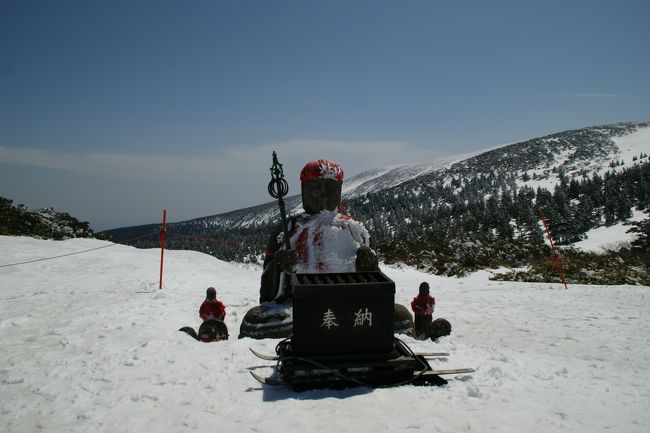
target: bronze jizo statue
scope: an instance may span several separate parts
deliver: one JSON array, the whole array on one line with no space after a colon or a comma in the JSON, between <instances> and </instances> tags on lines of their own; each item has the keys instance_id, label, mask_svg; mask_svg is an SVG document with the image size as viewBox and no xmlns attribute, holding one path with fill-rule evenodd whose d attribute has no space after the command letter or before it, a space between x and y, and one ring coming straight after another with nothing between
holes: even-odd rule
<instances>
[{"instance_id":1,"label":"bronze jizo statue","mask_svg":"<svg viewBox=\"0 0 650 433\"><path fill-rule=\"evenodd\" d=\"M291 297L292 289L288 278L284 278L283 272L319 273L372 271L378 269L378 257L369 246L369 234L363 225L339 211L344 173L339 163L321 159L308 162L300 174L302 198L304 212L290 217L288 223L288 229L290 248L285 247L285 237L281 225L272 233L267 246L260 290L260 303L271 302L282 303Z\"/></svg>"},{"instance_id":2,"label":"bronze jizo statue","mask_svg":"<svg viewBox=\"0 0 650 433\"><path fill-rule=\"evenodd\" d=\"M321 159L307 163L300 174L303 212L286 218L282 197L289 191L281 167L274 153L272 181L269 185L269 193L278 200L282 222L272 233L268 242L261 280L260 293L260 305L252 307L246 314L241 324L239 337L264 338L286 338L291 336L293 331L293 300L290 274L343 273L378 271L378 257L369 246L369 234L364 226L339 210L343 178L343 170L339 163ZM411 332L414 320L404 306L395 303L394 332Z\"/></svg>"}]
</instances>

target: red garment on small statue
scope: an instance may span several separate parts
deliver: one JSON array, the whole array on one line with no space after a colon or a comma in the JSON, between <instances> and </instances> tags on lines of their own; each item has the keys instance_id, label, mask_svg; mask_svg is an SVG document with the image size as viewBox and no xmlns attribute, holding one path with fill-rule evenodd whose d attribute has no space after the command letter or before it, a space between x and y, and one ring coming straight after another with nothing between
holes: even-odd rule
<instances>
[{"instance_id":1,"label":"red garment on small statue","mask_svg":"<svg viewBox=\"0 0 650 433\"><path fill-rule=\"evenodd\" d=\"M223 303L215 299L215 301L210 301L206 299L200 307L199 311L199 315L202 320L211 320L215 319L223 321L225 317L225 307Z\"/></svg>"},{"instance_id":2,"label":"red garment on small statue","mask_svg":"<svg viewBox=\"0 0 650 433\"><path fill-rule=\"evenodd\" d=\"M435 304L435 298L429 295L419 295L414 298L411 304L412 309L416 316L431 316L433 312Z\"/></svg>"}]
</instances>

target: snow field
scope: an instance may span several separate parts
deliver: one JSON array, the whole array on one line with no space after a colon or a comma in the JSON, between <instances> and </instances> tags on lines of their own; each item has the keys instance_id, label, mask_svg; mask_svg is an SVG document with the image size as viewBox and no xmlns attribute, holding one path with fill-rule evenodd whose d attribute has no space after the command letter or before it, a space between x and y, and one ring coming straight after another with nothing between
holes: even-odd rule
<instances>
[{"instance_id":1,"label":"snow field","mask_svg":"<svg viewBox=\"0 0 650 433\"><path fill-rule=\"evenodd\" d=\"M249 370L270 375L272 363L253 357L248 348L271 354L278 340L236 339L244 313L258 303L259 267L231 264L193 251L166 251L164 289L158 290L160 250L143 250L119 245L54 260L0 268L0 428L1 432L129 432L140 431L163 432L302 432L306 431L393 432L398 431L473 432L645 432L650 431L650 361L649 287L629 286L571 286L565 291L561 285L488 281L489 272L479 272L462 279L436 277L405 267L382 266L382 270L397 283L396 301L408 306L421 281L428 281L437 303L434 317L446 317L452 324L452 334L435 343L402 337L415 351L449 351L452 356L431 361L435 367L475 367L476 374L455 376L445 388L404 386L388 389L321 390L295 393L288 389L263 387L249 376ZM82 239L52 241L0 236L0 265L79 251L109 244L101 241ZM198 309L208 286L215 286L226 307L231 340L203 345L177 330L182 326L199 327Z\"/></svg>"}]
</instances>

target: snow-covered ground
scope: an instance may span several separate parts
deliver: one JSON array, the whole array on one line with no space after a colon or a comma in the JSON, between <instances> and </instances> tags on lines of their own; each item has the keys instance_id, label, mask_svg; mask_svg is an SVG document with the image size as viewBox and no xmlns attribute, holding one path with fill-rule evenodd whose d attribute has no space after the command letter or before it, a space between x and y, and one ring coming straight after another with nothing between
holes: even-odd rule
<instances>
[{"instance_id":1,"label":"snow-covered ground","mask_svg":"<svg viewBox=\"0 0 650 433\"><path fill-rule=\"evenodd\" d=\"M650 127L638 128L638 130L630 134L625 135L621 137L614 137L613 140L619 149L618 159L623 161L625 165L629 166L638 163L634 160L642 153L647 154L650 150Z\"/></svg>"},{"instance_id":2,"label":"snow-covered ground","mask_svg":"<svg viewBox=\"0 0 650 433\"><path fill-rule=\"evenodd\" d=\"M632 216L628 221L618 223L608 227L603 226L592 229L587 232L584 240L574 243L572 246L583 251L602 253L608 249L616 251L622 246L625 246L637 238L637 234L626 232L632 227L629 223L642 221L648 218L647 214L634 208Z\"/></svg>"},{"instance_id":3,"label":"snow-covered ground","mask_svg":"<svg viewBox=\"0 0 650 433\"><path fill-rule=\"evenodd\" d=\"M164 289L158 290L159 250L140 250L95 240L78 239L58 242L16 237L0 237L0 265L59 255L105 246L112 246L57 259L0 268L0 432L24 432L374 432L424 431L429 432L649 432L650 428L650 287L633 286L598 286L542 284L488 281L489 272L479 272L463 279L435 277L407 268L383 266L382 270L396 282L398 303L408 304L421 281L428 281L437 300L436 315L452 321L453 333L437 343L403 338L413 348L422 351L449 351L453 356L433 362L444 367L475 367L475 374L456 376L444 388L403 386L389 389L324 390L295 393L288 389L263 387L252 379L248 371L271 374L268 364L250 354L248 347L271 354L277 340L236 339L241 319L258 298L259 268L226 263L201 253L186 251L166 251ZM199 326L198 308L208 285L218 287L218 297L226 303L231 340L210 344L198 343L177 329L184 325Z\"/></svg>"}]
</instances>

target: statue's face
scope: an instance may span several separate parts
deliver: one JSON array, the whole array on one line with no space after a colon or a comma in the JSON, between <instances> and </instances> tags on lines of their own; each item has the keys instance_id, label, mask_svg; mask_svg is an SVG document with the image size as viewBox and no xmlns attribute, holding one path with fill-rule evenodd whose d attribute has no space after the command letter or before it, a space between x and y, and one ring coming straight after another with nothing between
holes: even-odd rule
<instances>
[{"instance_id":1,"label":"statue's face","mask_svg":"<svg viewBox=\"0 0 650 433\"><path fill-rule=\"evenodd\" d=\"M341 198L341 190L342 184L336 180L319 178L311 180L302 183L302 199L303 207L308 214L314 214L325 210L330 211L337 209Z\"/></svg>"}]
</instances>

